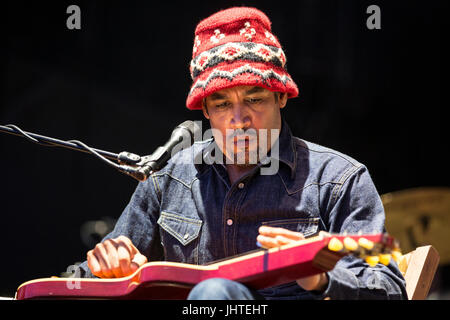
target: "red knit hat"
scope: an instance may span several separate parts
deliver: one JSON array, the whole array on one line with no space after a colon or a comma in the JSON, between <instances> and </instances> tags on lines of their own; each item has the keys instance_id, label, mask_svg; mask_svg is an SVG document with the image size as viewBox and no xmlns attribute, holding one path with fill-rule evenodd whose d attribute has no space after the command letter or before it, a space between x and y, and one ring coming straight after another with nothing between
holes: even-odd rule
<instances>
[{"instance_id":1,"label":"red knit hat","mask_svg":"<svg viewBox=\"0 0 450 320\"><path fill-rule=\"evenodd\" d=\"M192 59L190 65L190 71L193 82L186 103L188 109L202 109L202 99L216 91L240 85L260 86L269 90L288 93L288 97L292 98L298 96L298 88L286 70L286 57L277 39L271 32L271 22L265 14L257 9L246 7L234 7L216 13L200 22L195 31L195 35Z\"/></svg>"}]
</instances>

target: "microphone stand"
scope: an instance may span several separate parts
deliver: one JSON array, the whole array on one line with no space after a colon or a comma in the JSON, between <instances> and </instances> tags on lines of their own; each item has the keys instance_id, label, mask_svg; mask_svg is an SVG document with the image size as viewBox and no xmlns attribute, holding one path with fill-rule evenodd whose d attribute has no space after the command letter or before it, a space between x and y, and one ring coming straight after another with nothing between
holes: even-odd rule
<instances>
[{"instance_id":1,"label":"microphone stand","mask_svg":"<svg viewBox=\"0 0 450 320\"><path fill-rule=\"evenodd\" d=\"M57 146L92 154L107 164L115 168L121 172L131 176L139 181L145 181L153 171L150 164L154 161L154 156L151 155L142 157L138 155L125 151L118 154L98 149L92 148L80 141L76 140L71 140L65 141L53 138L24 131L15 125L0 125L0 132L2 132L23 137L32 142L41 145L51 147Z\"/></svg>"}]
</instances>

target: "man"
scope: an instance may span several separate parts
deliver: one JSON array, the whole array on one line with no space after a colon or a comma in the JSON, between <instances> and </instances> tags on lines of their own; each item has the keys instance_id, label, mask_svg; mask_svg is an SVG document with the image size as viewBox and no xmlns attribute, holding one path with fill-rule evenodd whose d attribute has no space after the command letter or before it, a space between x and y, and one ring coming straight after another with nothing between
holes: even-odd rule
<instances>
[{"instance_id":1,"label":"man","mask_svg":"<svg viewBox=\"0 0 450 320\"><path fill-rule=\"evenodd\" d=\"M354 159L333 150L293 137L286 122L281 117L280 110L286 106L288 99L298 96L298 89L285 68L286 58L277 39L271 32L271 21L258 9L240 7L221 11L200 22L195 31L193 54L190 70L193 82L187 101L188 109L201 109L211 125L213 138L195 144L191 147L176 154L163 169L155 173L146 182L140 183L112 232L87 255L87 261L80 266L85 275L109 278L129 275L149 260L165 260L196 264L202 264L255 249L259 245L270 248L300 240L317 233L321 230L334 233L380 232L384 231L384 212L380 198L366 168ZM332 299L406 298L405 283L395 263L370 268L363 260L345 256L332 271L300 279L295 282L255 292L238 283L223 279L211 279L198 284L188 296L192 299L322 299L328 296Z\"/></svg>"}]
</instances>

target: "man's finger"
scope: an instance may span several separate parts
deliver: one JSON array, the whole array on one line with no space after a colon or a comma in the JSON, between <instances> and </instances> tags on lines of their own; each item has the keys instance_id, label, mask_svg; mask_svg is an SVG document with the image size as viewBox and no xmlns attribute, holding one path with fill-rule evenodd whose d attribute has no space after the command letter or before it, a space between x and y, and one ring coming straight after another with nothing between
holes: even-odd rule
<instances>
[{"instance_id":1,"label":"man's finger","mask_svg":"<svg viewBox=\"0 0 450 320\"><path fill-rule=\"evenodd\" d=\"M133 256L138 252L137 248L133 245L132 241L127 237L122 235L115 239L115 241L117 244L118 245L123 244L128 250L131 256Z\"/></svg>"},{"instance_id":2,"label":"man's finger","mask_svg":"<svg viewBox=\"0 0 450 320\"><path fill-rule=\"evenodd\" d=\"M139 253L137 253L133 258L131 264L131 268L133 272L135 271L144 264L147 263L147 258L143 255Z\"/></svg>"},{"instance_id":3,"label":"man's finger","mask_svg":"<svg viewBox=\"0 0 450 320\"><path fill-rule=\"evenodd\" d=\"M93 274L94 275L98 277L102 277L101 267L97 259L93 253L93 250L89 250L87 254L87 260L88 266Z\"/></svg>"},{"instance_id":4,"label":"man's finger","mask_svg":"<svg viewBox=\"0 0 450 320\"><path fill-rule=\"evenodd\" d=\"M104 246L106 250L107 256L107 258L111 267L111 270L115 277L118 278L123 277L122 272L120 266L117 248L115 241L109 240L104 241Z\"/></svg>"},{"instance_id":5,"label":"man's finger","mask_svg":"<svg viewBox=\"0 0 450 320\"><path fill-rule=\"evenodd\" d=\"M140 266L141 266L146 263L147 263L147 258L143 255L140 253L138 253L133 257L132 262L133 262L139 265Z\"/></svg>"},{"instance_id":6,"label":"man's finger","mask_svg":"<svg viewBox=\"0 0 450 320\"><path fill-rule=\"evenodd\" d=\"M277 235L275 238L275 240L278 244L279 245L283 245L292 243L297 241L298 240L294 240L281 235Z\"/></svg>"},{"instance_id":7,"label":"man's finger","mask_svg":"<svg viewBox=\"0 0 450 320\"><path fill-rule=\"evenodd\" d=\"M114 275L111 269L111 265L109 262L107 253L103 243L100 243L95 246L94 251L93 251L96 258L100 265L102 274L104 275L102 276L108 278L112 278L115 276Z\"/></svg>"},{"instance_id":8,"label":"man's finger","mask_svg":"<svg viewBox=\"0 0 450 320\"><path fill-rule=\"evenodd\" d=\"M305 239L302 233L298 232L295 232L284 228L274 227L265 226L261 226L259 229L259 233L262 235L270 237L275 237L279 235L296 241Z\"/></svg>"},{"instance_id":9,"label":"man's finger","mask_svg":"<svg viewBox=\"0 0 450 320\"><path fill-rule=\"evenodd\" d=\"M257 236L257 240L263 248L271 248L278 247L279 245L277 241L274 237L269 237L261 235L259 235Z\"/></svg>"},{"instance_id":10,"label":"man's finger","mask_svg":"<svg viewBox=\"0 0 450 320\"><path fill-rule=\"evenodd\" d=\"M131 256L129 250L124 243L121 243L118 247L117 249L119 262L120 266L123 276L126 276L132 273L133 271L131 268Z\"/></svg>"}]
</instances>

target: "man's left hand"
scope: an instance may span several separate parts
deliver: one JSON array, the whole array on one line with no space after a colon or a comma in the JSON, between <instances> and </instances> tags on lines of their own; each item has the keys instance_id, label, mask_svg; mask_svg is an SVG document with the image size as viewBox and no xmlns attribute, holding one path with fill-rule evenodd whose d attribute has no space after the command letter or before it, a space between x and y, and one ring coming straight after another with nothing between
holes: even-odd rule
<instances>
[{"instance_id":1,"label":"man's left hand","mask_svg":"<svg viewBox=\"0 0 450 320\"><path fill-rule=\"evenodd\" d=\"M269 248L279 247L279 246L299 241L305 239L302 233L292 231L287 229L275 227L261 226L259 229L259 234L257 240L261 245L262 247ZM296 280L297 284L304 289L309 291L314 290L323 291L328 284L328 277L326 273L323 273L315 275Z\"/></svg>"}]
</instances>

